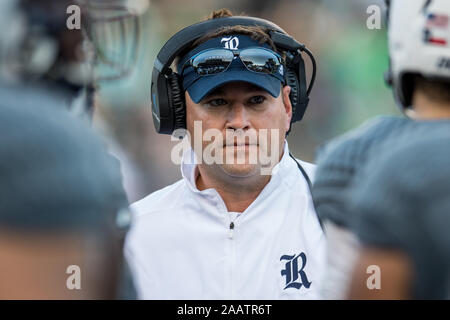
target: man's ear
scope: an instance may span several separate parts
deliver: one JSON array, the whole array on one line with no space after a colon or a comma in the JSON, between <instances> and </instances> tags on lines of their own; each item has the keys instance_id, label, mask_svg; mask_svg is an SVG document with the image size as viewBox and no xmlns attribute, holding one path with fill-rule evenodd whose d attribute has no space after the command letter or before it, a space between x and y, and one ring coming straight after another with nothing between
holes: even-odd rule
<instances>
[{"instance_id":1,"label":"man's ear","mask_svg":"<svg viewBox=\"0 0 450 320\"><path fill-rule=\"evenodd\" d=\"M288 131L289 130L292 117L292 105L290 100L289 95L291 91L291 87L288 85L284 85L286 86L282 87L282 94L283 102L287 116L286 123L286 131Z\"/></svg>"}]
</instances>

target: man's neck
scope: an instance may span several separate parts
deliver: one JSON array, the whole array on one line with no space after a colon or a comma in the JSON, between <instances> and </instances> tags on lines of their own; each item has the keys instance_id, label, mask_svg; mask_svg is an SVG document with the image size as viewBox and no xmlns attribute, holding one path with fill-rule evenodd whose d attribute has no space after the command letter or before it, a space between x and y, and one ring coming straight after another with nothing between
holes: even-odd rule
<instances>
[{"instance_id":1,"label":"man's neck","mask_svg":"<svg viewBox=\"0 0 450 320\"><path fill-rule=\"evenodd\" d=\"M413 98L413 102L414 118L420 120L431 120L446 119L450 119L450 106L448 103L434 100L430 99L424 94L418 90L414 94Z\"/></svg>"},{"instance_id":2,"label":"man's neck","mask_svg":"<svg viewBox=\"0 0 450 320\"><path fill-rule=\"evenodd\" d=\"M258 196L270 180L271 175L258 175L257 177L251 178L237 178L229 183L220 182L200 172L204 171L199 168L199 173L196 180L196 185L199 190L204 190L210 188L214 188L219 194L223 200L229 212L244 212ZM244 184L243 179L246 180Z\"/></svg>"}]
</instances>

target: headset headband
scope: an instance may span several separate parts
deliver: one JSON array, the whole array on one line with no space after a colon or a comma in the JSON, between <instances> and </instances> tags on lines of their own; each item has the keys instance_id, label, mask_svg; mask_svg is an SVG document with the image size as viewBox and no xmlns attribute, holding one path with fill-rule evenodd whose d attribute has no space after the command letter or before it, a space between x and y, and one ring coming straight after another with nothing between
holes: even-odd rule
<instances>
[{"instance_id":1,"label":"headset headband","mask_svg":"<svg viewBox=\"0 0 450 320\"><path fill-rule=\"evenodd\" d=\"M308 96L313 86L316 72L316 65L313 55L308 49L286 33L282 28L271 22L260 18L241 16L232 16L213 19L197 23L181 30L171 37L161 49L155 60L152 74L151 93L153 120L157 132L171 134L176 128L185 128L185 108L184 93L180 84L180 76L172 71L171 66L174 60L190 48L194 41L210 32L226 27L241 26L252 26L265 28L275 46L278 50L290 52L288 56L291 64L290 72L285 73L287 80L292 89L290 97L293 107L293 113L292 122L301 120L308 104ZM309 86L307 86L305 70L301 52L305 52L312 61L313 69Z\"/></svg>"},{"instance_id":2,"label":"headset headband","mask_svg":"<svg viewBox=\"0 0 450 320\"><path fill-rule=\"evenodd\" d=\"M182 52L189 48L192 43L193 42L210 31L216 29L223 27L230 27L238 25L265 27L273 34L275 31L277 34L276 39L272 39L275 43L278 40L277 46L281 47L284 49L293 50L303 47L300 43L296 42L293 38L289 37L285 31L272 22L259 18L239 16L233 16L214 19L197 23L183 29L171 37L159 52L155 61L155 66L160 72L165 73L175 58Z\"/></svg>"}]
</instances>

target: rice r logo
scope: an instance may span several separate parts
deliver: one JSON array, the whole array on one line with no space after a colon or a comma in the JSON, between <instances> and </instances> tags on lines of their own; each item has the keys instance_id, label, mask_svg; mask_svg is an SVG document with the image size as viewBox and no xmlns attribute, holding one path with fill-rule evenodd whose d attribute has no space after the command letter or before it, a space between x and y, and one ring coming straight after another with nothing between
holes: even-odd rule
<instances>
[{"instance_id":1,"label":"rice r logo","mask_svg":"<svg viewBox=\"0 0 450 320\"><path fill-rule=\"evenodd\" d=\"M232 50L237 50L239 45L239 39L236 37L226 37L221 39L221 43L225 42L224 48Z\"/></svg>"}]
</instances>

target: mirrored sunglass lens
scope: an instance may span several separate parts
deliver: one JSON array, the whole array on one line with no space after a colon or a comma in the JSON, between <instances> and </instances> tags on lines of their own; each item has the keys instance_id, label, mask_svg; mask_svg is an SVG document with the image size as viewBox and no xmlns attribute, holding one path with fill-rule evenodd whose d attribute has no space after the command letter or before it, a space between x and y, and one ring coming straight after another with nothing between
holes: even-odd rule
<instances>
[{"instance_id":1,"label":"mirrored sunglass lens","mask_svg":"<svg viewBox=\"0 0 450 320\"><path fill-rule=\"evenodd\" d=\"M221 50L212 50L200 54L193 60L192 64L196 71L200 75L207 75L219 73L225 71L233 59L234 55L231 51Z\"/></svg>"},{"instance_id":2,"label":"mirrored sunglass lens","mask_svg":"<svg viewBox=\"0 0 450 320\"><path fill-rule=\"evenodd\" d=\"M259 49L245 49L240 53L240 57L242 61L249 70L260 73L265 73L272 74L276 73L279 67L280 63L278 57L274 54L268 51Z\"/></svg>"}]
</instances>

